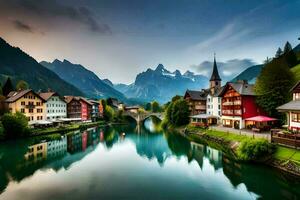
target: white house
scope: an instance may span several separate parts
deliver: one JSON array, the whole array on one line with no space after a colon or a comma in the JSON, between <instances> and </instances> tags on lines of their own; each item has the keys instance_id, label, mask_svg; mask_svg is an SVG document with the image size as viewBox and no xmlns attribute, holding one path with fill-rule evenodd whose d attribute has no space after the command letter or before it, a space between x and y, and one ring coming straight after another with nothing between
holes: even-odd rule
<instances>
[{"instance_id":1,"label":"white house","mask_svg":"<svg viewBox=\"0 0 300 200\"><path fill-rule=\"evenodd\" d=\"M215 57L214 60L214 61L212 74L210 80L210 85L209 92L207 96L207 100L206 102L207 106L206 110L206 114L216 117L217 121L211 123L217 123L219 120L222 114L221 110L221 106L222 98L218 96L221 90L222 90L221 83L221 79L219 75L217 66Z\"/></svg>"},{"instance_id":2,"label":"white house","mask_svg":"<svg viewBox=\"0 0 300 200\"><path fill-rule=\"evenodd\" d=\"M287 116L287 125L290 130L299 132L300 130L300 82L298 82L292 89L293 96L293 100L283 105L278 107L277 110L281 112L285 112Z\"/></svg>"},{"instance_id":3,"label":"white house","mask_svg":"<svg viewBox=\"0 0 300 200\"><path fill-rule=\"evenodd\" d=\"M55 92L49 91L50 92L43 93L39 93L39 94L46 102L46 119L50 121L55 121L62 118L66 118L67 116L67 104L64 99L64 98L59 95L59 94Z\"/></svg>"}]
</instances>

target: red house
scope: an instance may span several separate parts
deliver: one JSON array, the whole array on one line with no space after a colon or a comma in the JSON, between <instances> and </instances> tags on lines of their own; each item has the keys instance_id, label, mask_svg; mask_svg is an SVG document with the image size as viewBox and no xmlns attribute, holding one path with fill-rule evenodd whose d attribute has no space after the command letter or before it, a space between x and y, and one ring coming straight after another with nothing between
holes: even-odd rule
<instances>
[{"instance_id":1,"label":"red house","mask_svg":"<svg viewBox=\"0 0 300 200\"><path fill-rule=\"evenodd\" d=\"M82 97L69 96L65 96L65 99L67 103L67 114L68 118L79 118L83 121L89 120L91 119L92 105L89 101Z\"/></svg>"},{"instance_id":2,"label":"red house","mask_svg":"<svg viewBox=\"0 0 300 200\"><path fill-rule=\"evenodd\" d=\"M81 118L83 121L90 120L91 118L92 106L93 104L84 98L81 98L81 102L80 100L81 106Z\"/></svg>"},{"instance_id":3,"label":"red house","mask_svg":"<svg viewBox=\"0 0 300 200\"><path fill-rule=\"evenodd\" d=\"M247 125L247 121L246 123L244 119L264 114L264 112L259 108L255 102L254 85L246 83L248 81L238 81L234 83L229 82L225 85L219 96L222 97L222 115L221 119L223 126L228 127L239 129L245 128Z\"/></svg>"}]
</instances>

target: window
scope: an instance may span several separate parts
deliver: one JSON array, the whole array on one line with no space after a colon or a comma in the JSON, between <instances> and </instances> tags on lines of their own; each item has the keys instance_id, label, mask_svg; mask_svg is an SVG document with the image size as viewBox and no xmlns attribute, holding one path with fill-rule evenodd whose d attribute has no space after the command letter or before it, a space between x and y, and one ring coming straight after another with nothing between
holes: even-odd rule
<instances>
[{"instance_id":1,"label":"window","mask_svg":"<svg viewBox=\"0 0 300 200\"><path fill-rule=\"evenodd\" d=\"M23 108L21 108L21 113L25 113L25 109Z\"/></svg>"},{"instance_id":2,"label":"window","mask_svg":"<svg viewBox=\"0 0 300 200\"><path fill-rule=\"evenodd\" d=\"M33 113L33 109L29 109L29 113Z\"/></svg>"},{"instance_id":3,"label":"window","mask_svg":"<svg viewBox=\"0 0 300 200\"><path fill-rule=\"evenodd\" d=\"M300 100L300 93L294 93L294 100Z\"/></svg>"},{"instance_id":4,"label":"window","mask_svg":"<svg viewBox=\"0 0 300 200\"><path fill-rule=\"evenodd\" d=\"M37 107L38 106L41 106L41 102L36 102Z\"/></svg>"},{"instance_id":5,"label":"window","mask_svg":"<svg viewBox=\"0 0 300 200\"><path fill-rule=\"evenodd\" d=\"M300 122L300 113L292 113L292 121L295 122Z\"/></svg>"},{"instance_id":6,"label":"window","mask_svg":"<svg viewBox=\"0 0 300 200\"><path fill-rule=\"evenodd\" d=\"M24 100L23 102L22 100L21 105L23 105L24 107L25 103Z\"/></svg>"}]
</instances>

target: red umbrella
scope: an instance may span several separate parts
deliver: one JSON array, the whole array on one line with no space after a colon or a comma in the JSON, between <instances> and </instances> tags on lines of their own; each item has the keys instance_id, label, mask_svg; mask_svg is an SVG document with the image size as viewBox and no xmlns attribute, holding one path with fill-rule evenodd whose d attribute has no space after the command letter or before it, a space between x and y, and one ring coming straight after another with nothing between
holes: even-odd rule
<instances>
[{"instance_id":1,"label":"red umbrella","mask_svg":"<svg viewBox=\"0 0 300 200\"><path fill-rule=\"evenodd\" d=\"M266 116L254 116L256 117L246 118L245 120L249 121L262 122L275 121L278 119L268 117Z\"/></svg>"}]
</instances>

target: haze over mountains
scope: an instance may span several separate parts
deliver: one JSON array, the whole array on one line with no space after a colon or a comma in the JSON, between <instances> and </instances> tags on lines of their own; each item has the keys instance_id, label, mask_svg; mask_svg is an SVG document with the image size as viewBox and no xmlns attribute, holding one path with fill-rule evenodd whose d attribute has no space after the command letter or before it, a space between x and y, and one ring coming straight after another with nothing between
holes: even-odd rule
<instances>
[{"instance_id":1,"label":"haze over mountains","mask_svg":"<svg viewBox=\"0 0 300 200\"><path fill-rule=\"evenodd\" d=\"M74 86L68 83L50 70L41 65L33 58L24 52L20 48L13 47L1 38L0 39L0 82L4 83L4 82L9 76L15 85L19 80L25 80L29 84L31 88L37 91L40 90L46 90L49 88L59 92L62 95L84 95L84 93Z\"/></svg>"},{"instance_id":2,"label":"haze over mountains","mask_svg":"<svg viewBox=\"0 0 300 200\"><path fill-rule=\"evenodd\" d=\"M183 95L186 89L197 90L208 87L208 77L210 75L213 63L209 61L204 62L199 65L193 67L200 73L205 75L194 74L194 72L188 71L182 74L179 70L170 71L160 64L154 69L149 68L145 71L137 75L135 81L131 84L115 84L108 79L100 79L96 74L80 64L74 64L67 60L60 61L56 59L52 62L47 62L43 61L39 63L33 58L28 55L18 48L13 47L0 38L0 82L4 82L9 76L15 85L20 80L25 80L33 90L46 90L50 88L58 92L62 95L82 95L91 98L104 98L113 97L130 104L149 102L155 100L164 103L168 101L175 95ZM230 61L217 63L221 73L223 84L227 81L235 81L239 79L247 80L251 83L255 82L256 78L262 70L263 65L253 65L252 61L248 59L239 60L235 59ZM299 56L300 48L300 44L293 49ZM241 67L238 65L243 65L243 71L239 71L235 68ZM295 69L294 71L300 71Z\"/></svg>"},{"instance_id":3,"label":"haze over mountains","mask_svg":"<svg viewBox=\"0 0 300 200\"><path fill-rule=\"evenodd\" d=\"M56 59L52 63L43 61L39 64L41 64L50 70L54 72L61 78L78 88L82 91L84 91L88 98L105 98L112 97L117 98L123 101L127 98L120 92L116 90L108 84L104 83L95 73L91 71L86 69L86 68L79 64L74 64L66 60L61 61Z\"/></svg>"},{"instance_id":4,"label":"haze over mountains","mask_svg":"<svg viewBox=\"0 0 300 200\"><path fill-rule=\"evenodd\" d=\"M156 100L162 103L169 101L173 96L177 95L183 95L186 89L190 89L199 90L208 86L208 78L202 75L197 75L192 72L187 71L183 74L178 70L171 72L165 68L162 64L159 64L155 70L149 68L144 72L137 75L135 82L129 85L119 84L115 85L115 88L130 98L136 98L145 101L151 101Z\"/></svg>"}]
</instances>

